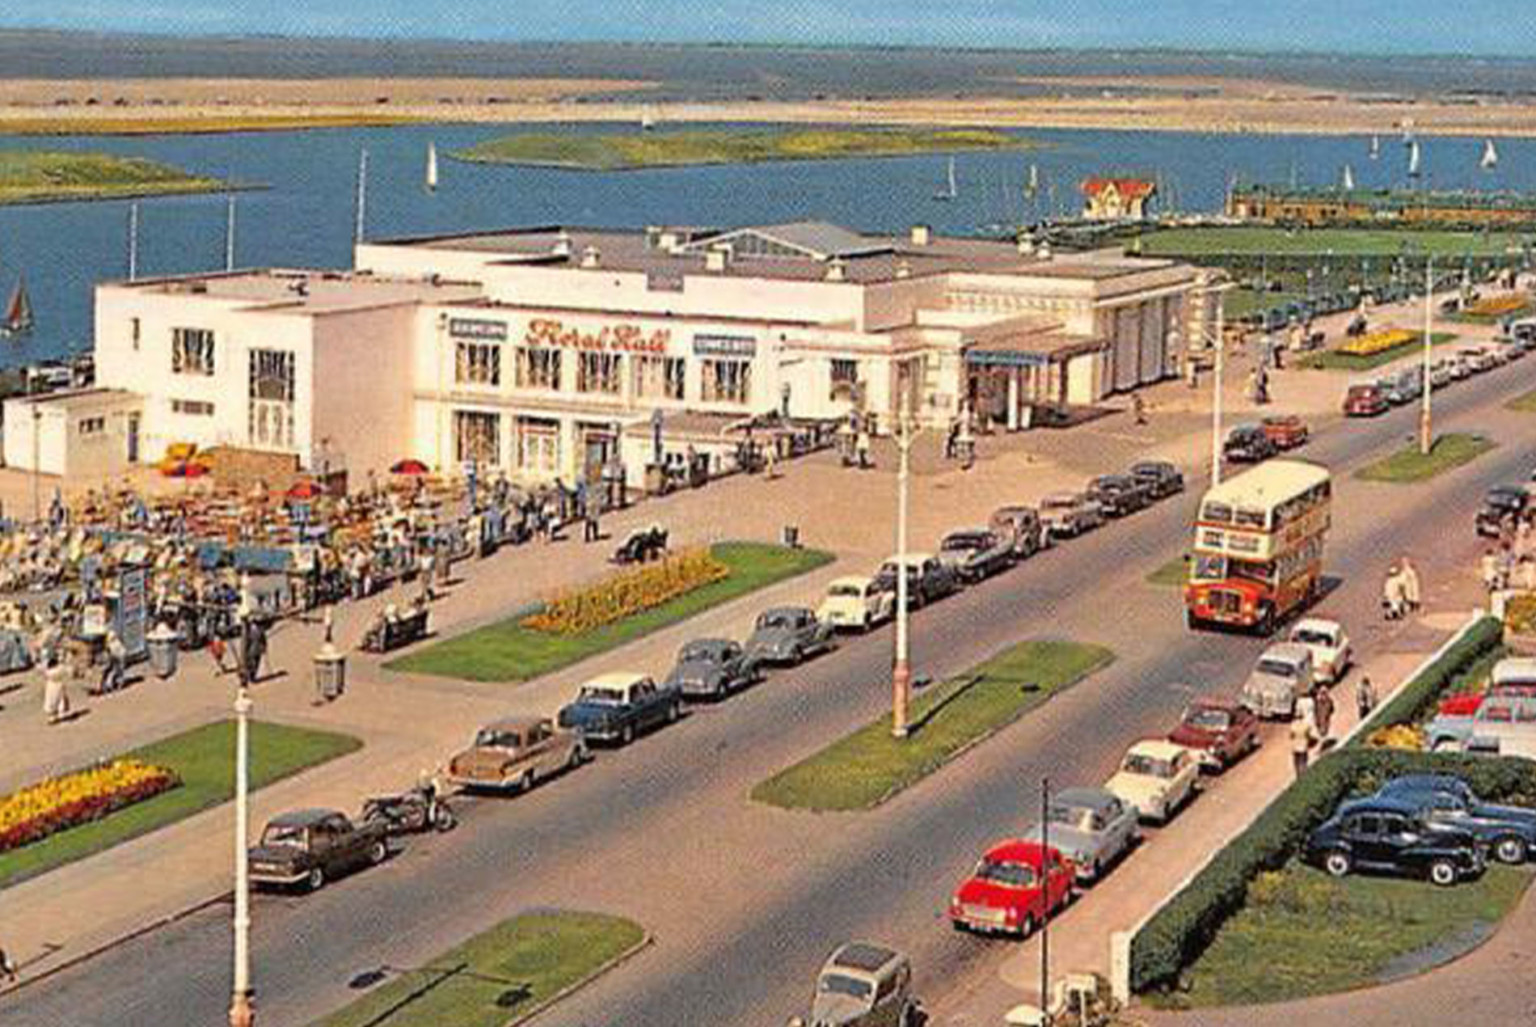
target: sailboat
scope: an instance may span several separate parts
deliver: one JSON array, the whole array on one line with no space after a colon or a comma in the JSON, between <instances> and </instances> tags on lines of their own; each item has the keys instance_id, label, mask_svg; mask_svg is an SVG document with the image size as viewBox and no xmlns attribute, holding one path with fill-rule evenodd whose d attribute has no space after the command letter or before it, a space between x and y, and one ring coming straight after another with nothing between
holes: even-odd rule
<instances>
[{"instance_id":1,"label":"sailboat","mask_svg":"<svg viewBox=\"0 0 1536 1027\"><path fill-rule=\"evenodd\" d=\"M1372 161L1379 159L1380 151L1380 139L1379 135L1372 135L1369 150L1369 156Z\"/></svg>"},{"instance_id":2,"label":"sailboat","mask_svg":"<svg viewBox=\"0 0 1536 1027\"><path fill-rule=\"evenodd\" d=\"M1409 154L1408 177L1412 179L1416 179L1420 176L1421 170L1421 150L1418 142L1415 140L1409 144Z\"/></svg>"},{"instance_id":3,"label":"sailboat","mask_svg":"<svg viewBox=\"0 0 1536 1027\"><path fill-rule=\"evenodd\" d=\"M1479 164L1480 168L1484 170L1490 170L1497 166L1499 157L1493 141L1490 137L1486 142Z\"/></svg>"},{"instance_id":4,"label":"sailboat","mask_svg":"<svg viewBox=\"0 0 1536 1027\"><path fill-rule=\"evenodd\" d=\"M950 157L948 162L947 181L947 186L945 190L935 193L933 199L942 202L947 202L956 199L958 194L957 188L956 167L955 157Z\"/></svg>"},{"instance_id":5,"label":"sailboat","mask_svg":"<svg viewBox=\"0 0 1536 1027\"><path fill-rule=\"evenodd\" d=\"M34 317L30 301L25 288L24 278L19 278L6 307L4 321L0 325L0 333L7 337L24 335L30 332L34 326Z\"/></svg>"},{"instance_id":6,"label":"sailboat","mask_svg":"<svg viewBox=\"0 0 1536 1027\"><path fill-rule=\"evenodd\" d=\"M640 121L640 127L642 131L648 131L654 128L657 123L657 119L654 108L650 106L646 106L642 110Z\"/></svg>"},{"instance_id":7,"label":"sailboat","mask_svg":"<svg viewBox=\"0 0 1536 1027\"><path fill-rule=\"evenodd\" d=\"M427 152L424 185L426 191L431 193L436 191L438 184L438 163L435 143L429 141Z\"/></svg>"},{"instance_id":8,"label":"sailboat","mask_svg":"<svg viewBox=\"0 0 1536 1027\"><path fill-rule=\"evenodd\" d=\"M1343 168L1342 179L1342 189L1346 192L1352 191L1356 188L1356 184L1351 166L1346 163Z\"/></svg>"},{"instance_id":9,"label":"sailboat","mask_svg":"<svg viewBox=\"0 0 1536 1027\"><path fill-rule=\"evenodd\" d=\"M1036 164L1030 163L1028 170L1028 175L1027 184L1025 192L1028 197L1032 198L1038 193L1039 187L1039 181L1038 168Z\"/></svg>"}]
</instances>

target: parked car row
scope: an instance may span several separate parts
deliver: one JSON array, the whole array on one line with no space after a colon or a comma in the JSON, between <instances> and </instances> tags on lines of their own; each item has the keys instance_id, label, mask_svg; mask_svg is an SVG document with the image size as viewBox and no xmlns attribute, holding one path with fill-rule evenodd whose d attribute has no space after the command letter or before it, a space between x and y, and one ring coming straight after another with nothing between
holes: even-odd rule
<instances>
[{"instance_id":1,"label":"parked car row","mask_svg":"<svg viewBox=\"0 0 1536 1027\"><path fill-rule=\"evenodd\" d=\"M1437 390L1486 371L1492 370L1524 356L1536 347L1536 330L1500 336L1483 345L1462 347L1452 354L1433 360L1430 366L1430 385ZM1424 369L1421 363L1372 380L1352 383L1347 387L1343 403L1343 413L1348 417L1371 417L1384 413L1391 408L1413 402L1423 395Z\"/></svg>"},{"instance_id":2,"label":"parked car row","mask_svg":"<svg viewBox=\"0 0 1536 1027\"><path fill-rule=\"evenodd\" d=\"M1101 475L1090 480L1081 492L1059 491L1048 494L1041 502L1039 515L1047 536L1051 541L1078 536L1100 526L1108 519L1124 517L1144 509L1157 501L1182 491L1184 487L1183 474L1172 464L1165 461L1148 460L1133 464L1125 473Z\"/></svg>"}]
</instances>

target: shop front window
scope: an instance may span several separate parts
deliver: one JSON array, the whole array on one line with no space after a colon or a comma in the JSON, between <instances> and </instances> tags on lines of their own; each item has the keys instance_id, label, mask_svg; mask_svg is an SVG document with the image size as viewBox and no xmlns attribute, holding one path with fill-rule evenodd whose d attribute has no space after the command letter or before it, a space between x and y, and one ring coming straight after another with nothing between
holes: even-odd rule
<instances>
[{"instance_id":1,"label":"shop front window","mask_svg":"<svg viewBox=\"0 0 1536 1027\"><path fill-rule=\"evenodd\" d=\"M582 352L579 356L577 371L577 391L592 393L618 394L621 390L621 357L617 354L597 352Z\"/></svg>"},{"instance_id":2,"label":"shop front window","mask_svg":"<svg viewBox=\"0 0 1536 1027\"><path fill-rule=\"evenodd\" d=\"M550 476L558 474L560 470L560 456L559 427L557 422L537 419L525 418L519 420L517 428L518 465L521 470L535 475Z\"/></svg>"},{"instance_id":3,"label":"shop front window","mask_svg":"<svg viewBox=\"0 0 1536 1027\"><path fill-rule=\"evenodd\" d=\"M470 463L496 466L500 461L500 416L496 413L460 410L454 412L455 459L459 464Z\"/></svg>"},{"instance_id":4,"label":"shop front window","mask_svg":"<svg viewBox=\"0 0 1536 1027\"><path fill-rule=\"evenodd\" d=\"M685 396L685 362L683 358L652 355L636 355L631 358L634 394L638 397L656 399L683 400Z\"/></svg>"},{"instance_id":5,"label":"shop front window","mask_svg":"<svg viewBox=\"0 0 1536 1027\"><path fill-rule=\"evenodd\" d=\"M751 362L744 360L717 359L701 361L701 399L705 402L744 404L749 402L750 394Z\"/></svg>"},{"instance_id":6,"label":"shop front window","mask_svg":"<svg viewBox=\"0 0 1536 1027\"><path fill-rule=\"evenodd\" d=\"M249 412L248 429L250 443L264 448L291 449L294 444L295 362L293 352L256 349L250 351L248 384Z\"/></svg>"}]
</instances>

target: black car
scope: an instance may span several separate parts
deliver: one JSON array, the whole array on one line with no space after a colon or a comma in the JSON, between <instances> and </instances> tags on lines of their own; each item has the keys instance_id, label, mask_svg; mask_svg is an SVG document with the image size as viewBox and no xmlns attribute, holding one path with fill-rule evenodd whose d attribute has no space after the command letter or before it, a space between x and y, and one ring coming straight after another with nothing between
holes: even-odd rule
<instances>
[{"instance_id":1,"label":"black car","mask_svg":"<svg viewBox=\"0 0 1536 1027\"><path fill-rule=\"evenodd\" d=\"M962 586L960 578L950 567L937 557L929 554L909 554L906 558L892 557L882 565L875 576L875 583L879 590L897 593L899 566L905 566L909 608L916 608L958 592Z\"/></svg>"},{"instance_id":2,"label":"black car","mask_svg":"<svg viewBox=\"0 0 1536 1027\"><path fill-rule=\"evenodd\" d=\"M1486 494L1482 505L1474 516L1477 535L1498 537L1506 525L1525 515L1529 504L1529 494L1523 486L1505 484L1492 487Z\"/></svg>"},{"instance_id":3,"label":"black car","mask_svg":"<svg viewBox=\"0 0 1536 1027\"><path fill-rule=\"evenodd\" d=\"M1089 499L1099 503L1105 515L1114 518L1123 517L1141 510L1151 503L1151 495L1149 486L1131 476L1110 474L1098 476L1089 482L1085 491Z\"/></svg>"},{"instance_id":4,"label":"black car","mask_svg":"<svg viewBox=\"0 0 1536 1027\"><path fill-rule=\"evenodd\" d=\"M1228 434L1223 445L1223 453L1226 460L1233 463L1257 463L1268 459L1276 455L1277 449L1272 439L1258 425L1242 425L1232 429Z\"/></svg>"},{"instance_id":5,"label":"black car","mask_svg":"<svg viewBox=\"0 0 1536 1027\"><path fill-rule=\"evenodd\" d=\"M381 864L388 856L387 827L381 822L354 823L344 813L327 809L306 809L280 814L267 824L258 843L248 850L248 871L253 885L274 887L300 887L309 891L318 890L329 880L361 867Z\"/></svg>"},{"instance_id":6,"label":"black car","mask_svg":"<svg viewBox=\"0 0 1536 1027\"><path fill-rule=\"evenodd\" d=\"M1174 464L1166 461L1141 461L1131 466L1127 471L1130 476L1148 486L1154 499L1161 499L1181 492L1185 486L1183 475Z\"/></svg>"},{"instance_id":7,"label":"black car","mask_svg":"<svg viewBox=\"0 0 1536 1027\"><path fill-rule=\"evenodd\" d=\"M729 639L706 638L689 642L679 650L675 665L664 684L678 690L686 701L718 700L760 681L764 675L757 663L748 657L740 644Z\"/></svg>"},{"instance_id":8,"label":"black car","mask_svg":"<svg viewBox=\"0 0 1536 1027\"><path fill-rule=\"evenodd\" d=\"M1484 850L1472 832L1423 820L1415 803L1396 797L1374 797L1344 803L1335 814L1308 837L1303 859L1335 877L1343 877L1358 869L1426 878L1438 886L1448 886L1481 873L1485 864Z\"/></svg>"},{"instance_id":9,"label":"black car","mask_svg":"<svg viewBox=\"0 0 1536 1027\"><path fill-rule=\"evenodd\" d=\"M1463 780L1452 775L1434 774L1398 776L1376 792L1377 798L1394 798L1416 805L1422 818L1434 824L1466 830L1488 846L1493 857L1503 863L1518 864L1525 862L1536 847L1536 810L1519 807L1495 805L1482 802Z\"/></svg>"}]
</instances>

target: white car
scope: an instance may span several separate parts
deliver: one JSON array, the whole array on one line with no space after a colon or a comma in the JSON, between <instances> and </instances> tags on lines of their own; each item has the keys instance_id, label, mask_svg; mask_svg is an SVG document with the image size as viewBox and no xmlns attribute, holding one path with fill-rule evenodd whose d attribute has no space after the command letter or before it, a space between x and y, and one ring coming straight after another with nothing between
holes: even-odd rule
<instances>
[{"instance_id":1,"label":"white car","mask_svg":"<svg viewBox=\"0 0 1536 1027\"><path fill-rule=\"evenodd\" d=\"M1194 753L1184 747L1162 739L1147 739L1136 743L1129 748L1118 771L1105 783L1105 789L1136 809L1142 819L1163 824L1185 803L1193 797L1199 775L1199 764Z\"/></svg>"},{"instance_id":2,"label":"white car","mask_svg":"<svg viewBox=\"0 0 1536 1027\"><path fill-rule=\"evenodd\" d=\"M1351 665L1353 657L1351 643L1341 624L1333 620L1321 618L1304 618L1296 623L1289 636L1289 641L1306 647L1312 655L1314 681L1321 684L1332 684L1342 680Z\"/></svg>"},{"instance_id":3,"label":"white car","mask_svg":"<svg viewBox=\"0 0 1536 1027\"><path fill-rule=\"evenodd\" d=\"M865 631L893 616L896 598L894 591L881 589L873 578L859 576L839 577L829 583L826 595L817 611L818 619L837 629Z\"/></svg>"}]
</instances>

